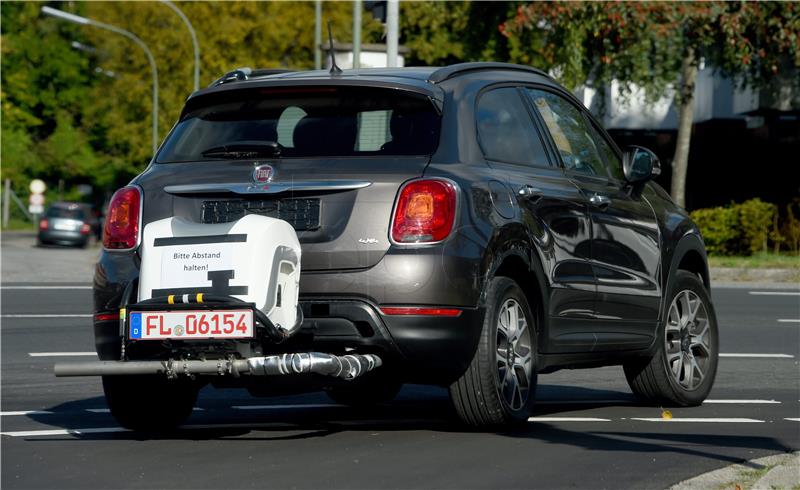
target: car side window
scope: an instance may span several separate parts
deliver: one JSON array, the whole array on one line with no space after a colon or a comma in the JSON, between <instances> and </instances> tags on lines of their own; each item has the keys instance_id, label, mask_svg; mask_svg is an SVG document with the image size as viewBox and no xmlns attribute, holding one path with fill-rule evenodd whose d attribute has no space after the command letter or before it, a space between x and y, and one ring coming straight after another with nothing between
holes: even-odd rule
<instances>
[{"instance_id":1,"label":"car side window","mask_svg":"<svg viewBox=\"0 0 800 490\"><path fill-rule=\"evenodd\" d=\"M624 174L621 161L617 154L595 126L591 126L593 136L597 146L604 157L607 165L608 173L613 177L620 181L624 181Z\"/></svg>"},{"instance_id":2,"label":"car side window","mask_svg":"<svg viewBox=\"0 0 800 490\"><path fill-rule=\"evenodd\" d=\"M526 89L536 109L542 118L558 149L565 167L568 170L602 178L608 178L603 159L591 133L592 130L579 110L565 99L553 93L534 89Z\"/></svg>"},{"instance_id":3,"label":"car side window","mask_svg":"<svg viewBox=\"0 0 800 490\"><path fill-rule=\"evenodd\" d=\"M512 87L505 87L491 90L481 95L478 101L476 109L477 126L479 142L486 158L490 160L536 166L549 166L549 161L542 141L524 104L516 88Z\"/></svg>"}]
</instances>

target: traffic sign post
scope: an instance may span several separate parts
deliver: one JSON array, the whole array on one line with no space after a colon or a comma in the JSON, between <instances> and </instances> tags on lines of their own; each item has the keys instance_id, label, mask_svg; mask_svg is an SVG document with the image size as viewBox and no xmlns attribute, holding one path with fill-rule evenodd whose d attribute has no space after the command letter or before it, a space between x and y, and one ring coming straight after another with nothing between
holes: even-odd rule
<instances>
[{"instance_id":1,"label":"traffic sign post","mask_svg":"<svg viewBox=\"0 0 800 490\"><path fill-rule=\"evenodd\" d=\"M38 216L44 213L45 197L43 194L46 189L46 185L41 179L33 179L29 185L29 190L30 190L28 211L33 215L33 219L34 227L38 227Z\"/></svg>"}]
</instances>

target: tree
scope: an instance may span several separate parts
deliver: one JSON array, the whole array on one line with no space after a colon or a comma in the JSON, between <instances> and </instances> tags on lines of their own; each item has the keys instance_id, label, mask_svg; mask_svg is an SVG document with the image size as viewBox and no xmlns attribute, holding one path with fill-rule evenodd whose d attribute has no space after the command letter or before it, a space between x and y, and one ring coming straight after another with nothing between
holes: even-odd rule
<instances>
[{"instance_id":1,"label":"tree","mask_svg":"<svg viewBox=\"0 0 800 490\"><path fill-rule=\"evenodd\" d=\"M672 196L682 207L685 202L685 186L693 119L694 86L700 61L705 60L722 73L735 79L740 85L758 89L771 88L796 93L800 86L800 4L790 2L536 2L520 6L515 16L498 27L509 40L511 60L550 68L556 76L570 88L584 85L602 89L614 80L619 81L623 97L635 87L643 88L648 101L658 100L669 87L673 87L679 113L676 150L673 160Z\"/></svg>"}]
</instances>

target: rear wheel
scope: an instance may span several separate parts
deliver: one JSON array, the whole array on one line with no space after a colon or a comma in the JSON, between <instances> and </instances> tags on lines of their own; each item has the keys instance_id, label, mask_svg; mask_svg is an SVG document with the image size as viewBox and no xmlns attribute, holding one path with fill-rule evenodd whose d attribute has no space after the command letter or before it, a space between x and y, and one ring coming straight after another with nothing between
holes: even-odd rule
<instances>
[{"instance_id":1,"label":"rear wheel","mask_svg":"<svg viewBox=\"0 0 800 490\"><path fill-rule=\"evenodd\" d=\"M537 377L536 370L536 339L534 318L523 292L513 280L503 277L492 279L487 292L487 306L479 345L469 367L460 379L450 386L450 395L457 413L466 424L474 426L494 426L526 421L534 400Z\"/></svg>"},{"instance_id":2,"label":"rear wheel","mask_svg":"<svg viewBox=\"0 0 800 490\"><path fill-rule=\"evenodd\" d=\"M718 329L713 306L703 284L697 276L686 271L678 270L671 290L666 319L658 335L656 352L652 358L628 362L624 366L626 377L633 393L646 402L680 406L700 405L712 389L718 362Z\"/></svg>"},{"instance_id":3,"label":"rear wheel","mask_svg":"<svg viewBox=\"0 0 800 490\"><path fill-rule=\"evenodd\" d=\"M162 431L172 429L180 425L190 416L196 401L199 389L198 385L190 379L181 379L171 380L162 375L144 376L103 376L103 386L107 403L112 415L122 427L138 431L149 432Z\"/></svg>"}]
</instances>

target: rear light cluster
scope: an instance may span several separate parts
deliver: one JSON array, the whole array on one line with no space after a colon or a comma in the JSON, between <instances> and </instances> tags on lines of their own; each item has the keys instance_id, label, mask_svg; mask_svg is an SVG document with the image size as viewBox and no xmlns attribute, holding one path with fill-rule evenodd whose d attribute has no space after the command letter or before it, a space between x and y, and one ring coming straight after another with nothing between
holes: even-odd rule
<instances>
[{"instance_id":1,"label":"rear light cluster","mask_svg":"<svg viewBox=\"0 0 800 490\"><path fill-rule=\"evenodd\" d=\"M109 205L104 228L103 239L103 245L106 249L115 250L131 249L137 246L139 237L140 227L141 192L137 186L128 186L118 190L113 196Z\"/></svg>"},{"instance_id":2,"label":"rear light cluster","mask_svg":"<svg viewBox=\"0 0 800 490\"><path fill-rule=\"evenodd\" d=\"M80 233L83 234L89 234L91 230L91 228L89 224L83 223L80 229Z\"/></svg>"},{"instance_id":3,"label":"rear light cluster","mask_svg":"<svg viewBox=\"0 0 800 490\"><path fill-rule=\"evenodd\" d=\"M448 181L442 180L425 179L408 182L402 189L398 198L392 222L391 233L392 239L398 243L428 243L441 241L449 235L453 227L456 210L456 187Z\"/></svg>"},{"instance_id":4,"label":"rear light cluster","mask_svg":"<svg viewBox=\"0 0 800 490\"><path fill-rule=\"evenodd\" d=\"M39 225L39 229L42 230L47 230L49 227L49 221L45 218L44 218L40 220Z\"/></svg>"}]
</instances>

